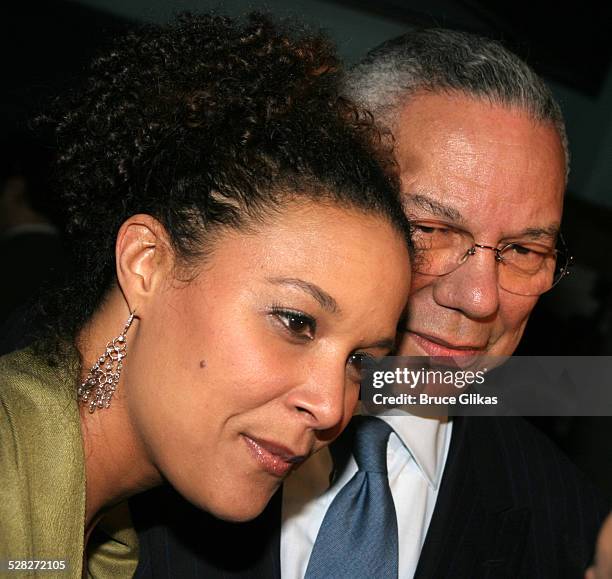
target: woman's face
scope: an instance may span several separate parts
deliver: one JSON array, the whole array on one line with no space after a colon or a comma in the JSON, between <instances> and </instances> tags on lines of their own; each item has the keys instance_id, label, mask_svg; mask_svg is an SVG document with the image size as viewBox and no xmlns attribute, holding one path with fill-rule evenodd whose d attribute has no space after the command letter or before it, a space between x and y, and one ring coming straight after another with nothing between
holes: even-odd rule
<instances>
[{"instance_id":1,"label":"woman's face","mask_svg":"<svg viewBox=\"0 0 612 579\"><path fill-rule=\"evenodd\" d=\"M335 438L349 421L359 395L359 360L363 355L382 356L390 350L410 286L409 253L397 232L383 219L327 205L304 203L292 205L252 233L232 232L222 234L194 281L187 282L171 281L153 295L139 314L140 320L129 339L130 349L124 372L126 404L133 427L155 468L188 500L222 518L242 521L258 515L284 479L300 462Z\"/></svg>"}]
</instances>

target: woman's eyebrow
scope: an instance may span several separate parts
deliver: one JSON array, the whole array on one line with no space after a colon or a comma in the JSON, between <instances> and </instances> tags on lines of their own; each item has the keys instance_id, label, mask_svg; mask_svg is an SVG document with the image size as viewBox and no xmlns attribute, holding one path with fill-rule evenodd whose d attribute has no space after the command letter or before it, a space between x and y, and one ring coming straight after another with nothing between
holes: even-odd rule
<instances>
[{"instance_id":1,"label":"woman's eyebrow","mask_svg":"<svg viewBox=\"0 0 612 579\"><path fill-rule=\"evenodd\" d=\"M409 205L414 205L419 207L438 217L444 218L460 224L465 222L464 218L458 210L449 205L440 202L427 195L416 193L412 194L406 193L401 197L405 208Z\"/></svg>"},{"instance_id":2,"label":"woman's eyebrow","mask_svg":"<svg viewBox=\"0 0 612 579\"><path fill-rule=\"evenodd\" d=\"M368 348L381 349L391 351L396 347L396 341L395 337L390 337L388 338L384 338L367 345Z\"/></svg>"},{"instance_id":3,"label":"woman's eyebrow","mask_svg":"<svg viewBox=\"0 0 612 579\"><path fill-rule=\"evenodd\" d=\"M277 277L273 278L267 278L268 282L279 285L286 285L294 287L307 293L313 297L320 305L324 309L332 313L339 313L340 310L336 301L333 297L317 285L299 278L294 278Z\"/></svg>"}]
</instances>

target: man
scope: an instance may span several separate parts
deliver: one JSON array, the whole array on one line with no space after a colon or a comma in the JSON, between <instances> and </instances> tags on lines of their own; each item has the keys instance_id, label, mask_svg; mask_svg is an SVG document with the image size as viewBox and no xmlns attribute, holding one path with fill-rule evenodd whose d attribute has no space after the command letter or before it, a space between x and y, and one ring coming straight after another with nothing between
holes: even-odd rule
<instances>
[{"instance_id":1,"label":"man","mask_svg":"<svg viewBox=\"0 0 612 579\"><path fill-rule=\"evenodd\" d=\"M594 564L587 572L585 579L612 579L612 513L607 518L600 532L597 542L597 546Z\"/></svg>"},{"instance_id":2,"label":"man","mask_svg":"<svg viewBox=\"0 0 612 579\"><path fill-rule=\"evenodd\" d=\"M375 50L352 73L349 89L393 132L407 211L416 223L416 236L453 236L452 248L468 249L436 269L428 259L418 266L399 352L404 355L462 356L509 355L515 350L538 296L555 281L513 276L506 264L525 251L553 252L559 232L568 161L567 146L562 116L548 89L524 63L495 43L465 34L442 30L423 30L395 39ZM543 436L518 419L470 418L441 421L412 417L384 418L393 428L387 448L387 474L397 517L398 559L394 572L400 577L439 578L513 577L537 578L581 577L588 564L603 512L594 493L569 462ZM327 564L330 577L363 577L341 567L369 549L335 549L335 561L317 561L317 535L325 542L326 513L358 468L353 457L330 487L331 458L326 452L303 466L288 482L262 518L236 532L214 522L198 522L185 511L169 513L167 528L149 521L142 536L145 559L140 569L181 567L184 572L214 577L222 569L231 568L234 577L324 577ZM213 529L220 541L197 546L198 534ZM230 564L217 560L227 544L236 545ZM148 557L162 542L169 551ZM377 551L377 537L372 536L371 551Z\"/></svg>"}]
</instances>

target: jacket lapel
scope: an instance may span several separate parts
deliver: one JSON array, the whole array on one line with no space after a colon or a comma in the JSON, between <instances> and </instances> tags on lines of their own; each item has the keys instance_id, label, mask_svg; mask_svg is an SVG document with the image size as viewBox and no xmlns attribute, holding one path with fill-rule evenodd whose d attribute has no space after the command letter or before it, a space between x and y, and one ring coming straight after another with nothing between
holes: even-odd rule
<instances>
[{"instance_id":1,"label":"jacket lapel","mask_svg":"<svg viewBox=\"0 0 612 579\"><path fill-rule=\"evenodd\" d=\"M531 515L528 509L516 506L512 496L511 479L506 458L502 452L503 445L498 437L494 422L488 417L471 418L455 417L453 421L453 433L447 461L436 505L414 579L426 579L446 577L472 579L484 577L497 578L519 576L521 557L528 530Z\"/></svg>"},{"instance_id":2,"label":"jacket lapel","mask_svg":"<svg viewBox=\"0 0 612 579\"><path fill-rule=\"evenodd\" d=\"M274 496L263 514L251 522L238 524L221 521L193 507L167 486L135 497L130 501L133 520L139 535L140 557L135 578L218 579L280 579L280 525L282 501L280 489Z\"/></svg>"},{"instance_id":3,"label":"jacket lapel","mask_svg":"<svg viewBox=\"0 0 612 579\"><path fill-rule=\"evenodd\" d=\"M244 579L281 579L280 554L281 547L280 542L282 506L282 486L273 497L262 515L250 523L251 527L247 541L257 540L261 554L251 569L247 569L239 575L235 576Z\"/></svg>"}]
</instances>

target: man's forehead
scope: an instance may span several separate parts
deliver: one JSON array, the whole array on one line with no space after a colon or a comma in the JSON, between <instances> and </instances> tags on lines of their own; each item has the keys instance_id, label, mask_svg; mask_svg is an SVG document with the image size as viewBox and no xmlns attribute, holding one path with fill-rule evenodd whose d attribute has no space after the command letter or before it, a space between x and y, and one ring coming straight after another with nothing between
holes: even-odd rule
<instances>
[{"instance_id":1,"label":"man's forehead","mask_svg":"<svg viewBox=\"0 0 612 579\"><path fill-rule=\"evenodd\" d=\"M530 237L554 237L559 226L565 182L564 155L559 135L551 126L533 120L525 113L478 101L464 96L422 95L407 104L395 129L397 161L400 167L403 192L407 211L423 218L437 218L488 235L501 237L524 234Z\"/></svg>"},{"instance_id":2,"label":"man's forehead","mask_svg":"<svg viewBox=\"0 0 612 579\"><path fill-rule=\"evenodd\" d=\"M400 161L407 161L407 157L416 154L422 148L428 149L433 146L444 147L459 158L469 157L470 147L484 144L493 148L498 147L506 150L530 148L551 148L565 175L565 154L560 133L551 122L535 120L530 113L519 107L497 103L461 93L416 93L402 103L390 126L396 139L396 152ZM497 165L497 171L512 170L511 166Z\"/></svg>"}]
</instances>

